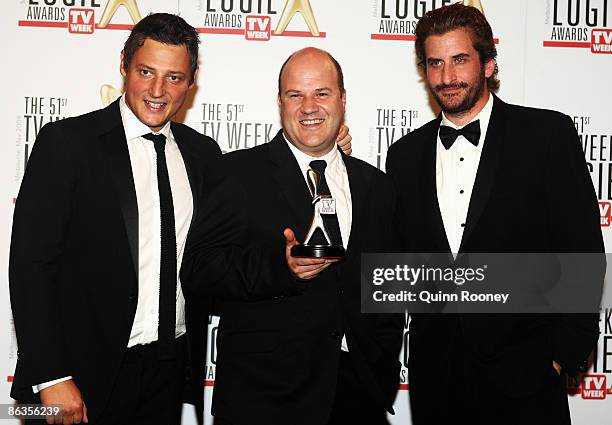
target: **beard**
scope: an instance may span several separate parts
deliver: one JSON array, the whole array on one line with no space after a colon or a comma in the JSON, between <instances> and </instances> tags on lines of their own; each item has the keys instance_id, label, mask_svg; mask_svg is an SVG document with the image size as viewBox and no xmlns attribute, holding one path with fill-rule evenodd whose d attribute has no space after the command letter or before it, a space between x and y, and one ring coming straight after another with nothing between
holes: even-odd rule
<instances>
[{"instance_id":1,"label":"beard","mask_svg":"<svg viewBox=\"0 0 612 425\"><path fill-rule=\"evenodd\" d=\"M440 84L434 87L430 87L430 92L443 112L455 115L465 113L472 109L483 93L486 82L483 69L481 73L479 73L478 78L473 84L463 82L452 84ZM463 98L456 103L454 100L462 95L460 94L449 99L447 99L443 96L439 95L439 92L447 88L459 88L467 90L462 94Z\"/></svg>"}]
</instances>

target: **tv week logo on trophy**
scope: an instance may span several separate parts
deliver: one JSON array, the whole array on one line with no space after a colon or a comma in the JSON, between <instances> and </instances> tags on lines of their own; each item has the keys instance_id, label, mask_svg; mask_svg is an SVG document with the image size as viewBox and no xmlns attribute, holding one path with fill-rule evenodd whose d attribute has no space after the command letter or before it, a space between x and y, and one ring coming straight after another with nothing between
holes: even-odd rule
<instances>
[{"instance_id":1,"label":"tv week logo on trophy","mask_svg":"<svg viewBox=\"0 0 612 425\"><path fill-rule=\"evenodd\" d=\"M611 203L609 202L599 202L600 222L600 226L603 227L610 227L611 223Z\"/></svg>"},{"instance_id":2,"label":"tv week logo on trophy","mask_svg":"<svg viewBox=\"0 0 612 425\"><path fill-rule=\"evenodd\" d=\"M608 391L606 385L606 375L586 375L583 377L582 392L582 399L597 400L601 400L605 399Z\"/></svg>"}]
</instances>

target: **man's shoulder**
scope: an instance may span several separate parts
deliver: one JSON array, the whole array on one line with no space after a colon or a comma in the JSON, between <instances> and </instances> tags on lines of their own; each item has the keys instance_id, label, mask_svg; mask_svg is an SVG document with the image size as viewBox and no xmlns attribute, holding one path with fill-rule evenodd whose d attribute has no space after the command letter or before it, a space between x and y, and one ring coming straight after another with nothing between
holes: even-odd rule
<instances>
[{"instance_id":1,"label":"man's shoulder","mask_svg":"<svg viewBox=\"0 0 612 425\"><path fill-rule=\"evenodd\" d=\"M436 142L437 128L439 127L440 117L438 116L422 126L406 134L392 144L387 151L386 168L388 173L398 171L398 167L404 170L412 168L415 169L419 167L418 161L420 161L427 147ZM397 166L393 167L394 163Z\"/></svg>"},{"instance_id":2,"label":"man's shoulder","mask_svg":"<svg viewBox=\"0 0 612 425\"><path fill-rule=\"evenodd\" d=\"M52 129L75 130L86 129L90 132L98 128L100 124L100 118L111 113L107 108L103 108L72 117L68 117L60 120L47 123L46 126Z\"/></svg>"},{"instance_id":3,"label":"man's shoulder","mask_svg":"<svg viewBox=\"0 0 612 425\"><path fill-rule=\"evenodd\" d=\"M378 195L382 196L385 194L392 194L393 188L392 182L389 176L379 169L367 162L358 158L343 155L344 160L350 177L350 173L351 171L359 173L364 179L369 187ZM359 182L361 179L350 179L354 182Z\"/></svg>"},{"instance_id":4,"label":"man's shoulder","mask_svg":"<svg viewBox=\"0 0 612 425\"><path fill-rule=\"evenodd\" d=\"M376 179L381 180L386 180L386 176L384 172L367 162L361 159L357 158L353 156L342 155L345 164L350 164L353 168L367 177Z\"/></svg>"},{"instance_id":5,"label":"man's shoulder","mask_svg":"<svg viewBox=\"0 0 612 425\"><path fill-rule=\"evenodd\" d=\"M268 157L269 147L269 142L261 145L256 146L246 149L239 149L223 154L224 161L228 166L251 167L258 166Z\"/></svg>"},{"instance_id":6,"label":"man's shoulder","mask_svg":"<svg viewBox=\"0 0 612 425\"><path fill-rule=\"evenodd\" d=\"M432 134L436 134L436 130L440 122L440 118L436 117L420 127L406 134L393 143L389 148L388 155L396 155L419 146L426 144L432 141Z\"/></svg>"},{"instance_id":7,"label":"man's shoulder","mask_svg":"<svg viewBox=\"0 0 612 425\"><path fill-rule=\"evenodd\" d=\"M37 134L36 143L40 148L48 143L60 149L80 149L88 145L87 141L97 134L102 134L102 123L106 121L106 117L113 112L108 111L109 108L104 108L80 115L46 123Z\"/></svg>"},{"instance_id":8,"label":"man's shoulder","mask_svg":"<svg viewBox=\"0 0 612 425\"><path fill-rule=\"evenodd\" d=\"M567 118L567 115L559 111L543 108L539 108L508 103L499 101L500 106L508 116L509 119L518 119L544 121L556 121Z\"/></svg>"},{"instance_id":9,"label":"man's shoulder","mask_svg":"<svg viewBox=\"0 0 612 425\"><path fill-rule=\"evenodd\" d=\"M172 121L171 126L172 132L175 138L181 142L187 144L204 153L208 153L212 151L220 154L221 151L216 141L210 137L199 132L185 124Z\"/></svg>"}]
</instances>

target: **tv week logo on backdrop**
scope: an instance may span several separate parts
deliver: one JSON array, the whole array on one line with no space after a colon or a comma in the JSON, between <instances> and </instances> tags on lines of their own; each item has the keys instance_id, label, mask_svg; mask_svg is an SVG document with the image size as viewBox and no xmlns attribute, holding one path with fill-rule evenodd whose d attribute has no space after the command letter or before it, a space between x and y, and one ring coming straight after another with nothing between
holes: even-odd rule
<instances>
[{"instance_id":1,"label":"tv week logo on backdrop","mask_svg":"<svg viewBox=\"0 0 612 425\"><path fill-rule=\"evenodd\" d=\"M546 37L543 42L543 47L564 48L580 48L589 49L592 54L612 54L612 30L609 26L612 21L612 12L609 7L608 0L548 0L546 4L546 12L545 23L548 27Z\"/></svg>"},{"instance_id":2,"label":"tv week logo on backdrop","mask_svg":"<svg viewBox=\"0 0 612 425\"><path fill-rule=\"evenodd\" d=\"M107 0L100 14L101 6L104 0L28 0L25 19L19 20L18 26L25 27L67 28L70 34L92 34L98 29L107 29L128 30L142 18L136 0ZM119 8L125 9L131 18L131 23L110 23Z\"/></svg>"},{"instance_id":3,"label":"tv week logo on backdrop","mask_svg":"<svg viewBox=\"0 0 612 425\"><path fill-rule=\"evenodd\" d=\"M600 374L602 375L584 375L582 383L582 388L581 395L583 399L596 400L601 400L605 399L608 392L608 389L606 385L606 375Z\"/></svg>"},{"instance_id":4,"label":"tv week logo on backdrop","mask_svg":"<svg viewBox=\"0 0 612 425\"><path fill-rule=\"evenodd\" d=\"M611 221L610 223L611 217L611 203L609 202L599 202L600 219L600 223L601 227L610 227Z\"/></svg>"},{"instance_id":5,"label":"tv week logo on backdrop","mask_svg":"<svg viewBox=\"0 0 612 425\"><path fill-rule=\"evenodd\" d=\"M239 35L250 41L270 41L273 36L312 37L324 38L327 34L319 30L315 14L315 10L312 5L312 0L206 0L205 4L203 26L199 31L206 34Z\"/></svg>"}]
</instances>

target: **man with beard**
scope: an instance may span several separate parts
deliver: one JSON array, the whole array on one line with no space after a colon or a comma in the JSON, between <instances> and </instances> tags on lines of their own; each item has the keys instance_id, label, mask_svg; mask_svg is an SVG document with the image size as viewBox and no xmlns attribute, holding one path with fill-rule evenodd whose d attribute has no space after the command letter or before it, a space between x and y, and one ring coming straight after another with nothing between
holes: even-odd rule
<instances>
[{"instance_id":1,"label":"man with beard","mask_svg":"<svg viewBox=\"0 0 612 425\"><path fill-rule=\"evenodd\" d=\"M491 93L498 89L496 52L491 29L485 18L477 9L459 3L428 12L416 26L416 53L424 71L429 90L442 111L437 118L399 140L389 150L386 168L395 183L399 197L399 230L405 252L430 253L458 253L603 252L597 202L576 131L570 118L560 113L506 104ZM490 424L570 424L570 415L561 373L575 374L583 365L598 338L597 316L593 315L558 316L424 314L411 316L409 373L411 410L414 425L454 423Z\"/></svg>"}]
</instances>

